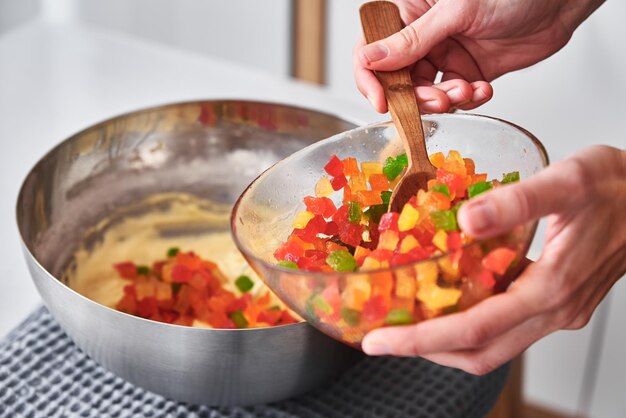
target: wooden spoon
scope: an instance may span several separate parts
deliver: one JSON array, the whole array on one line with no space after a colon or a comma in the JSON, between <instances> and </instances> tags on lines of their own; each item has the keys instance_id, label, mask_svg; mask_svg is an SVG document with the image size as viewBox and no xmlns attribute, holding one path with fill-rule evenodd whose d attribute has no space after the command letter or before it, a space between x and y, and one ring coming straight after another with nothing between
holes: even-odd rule
<instances>
[{"instance_id":1,"label":"wooden spoon","mask_svg":"<svg viewBox=\"0 0 626 418\"><path fill-rule=\"evenodd\" d=\"M408 68L394 71L375 71L376 76L381 83L385 92L389 110L397 130L402 140L408 159L408 168L392 193L389 207L389 211L400 212L405 204L411 197L416 195L418 190L427 188L427 181L435 177L436 169L429 160L426 148L421 118L414 89ZM399 31L404 27L398 8L394 3L387 1L374 1L363 4L360 8L361 21L366 41L370 43L387 37Z\"/></svg>"}]
</instances>

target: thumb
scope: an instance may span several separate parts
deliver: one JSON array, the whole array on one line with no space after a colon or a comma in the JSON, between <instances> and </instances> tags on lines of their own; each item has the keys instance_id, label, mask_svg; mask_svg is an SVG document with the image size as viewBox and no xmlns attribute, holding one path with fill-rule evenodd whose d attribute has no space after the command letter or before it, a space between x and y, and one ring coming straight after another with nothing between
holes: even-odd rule
<instances>
[{"instance_id":1,"label":"thumb","mask_svg":"<svg viewBox=\"0 0 626 418\"><path fill-rule=\"evenodd\" d=\"M428 54L433 47L448 37L460 31L461 19L461 13L452 12L444 10L443 2L439 2L420 17L397 33L386 38L361 47L358 53L359 59L364 67L373 70L390 71L400 69L414 63Z\"/></svg>"},{"instance_id":2,"label":"thumb","mask_svg":"<svg viewBox=\"0 0 626 418\"><path fill-rule=\"evenodd\" d=\"M585 171L575 160L565 160L550 166L544 170L526 180L514 184L498 187L471 200L460 208L458 215L458 221L464 231L477 238L482 238L497 235L507 231L515 226L553 213L557 213L578 207L585 198L586 194L585 190L591 180L586 176Z\"/></svg>"}]
</instances>

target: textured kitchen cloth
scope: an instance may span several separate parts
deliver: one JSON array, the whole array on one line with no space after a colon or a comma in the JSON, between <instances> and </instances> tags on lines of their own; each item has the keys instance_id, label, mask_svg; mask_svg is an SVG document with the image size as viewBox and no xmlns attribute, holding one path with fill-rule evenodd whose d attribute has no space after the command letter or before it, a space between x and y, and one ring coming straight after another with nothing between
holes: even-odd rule
<instances>
[{"instance_id":1,"label":"textured kitchen cloth","mask_svg":"<svg viewBox=\"0 0 626 418\"><path fill-rule=\"evenodd\" d=\"M110 417L129 418L157 417L190 418L202 417L221 418L275 417L280 418L313 417L395 417L462 418L483 417L495 402L504 383L508 370L508 365L482 377L469 375L460 371L439 366L421 359L405 358L366 358L332 384L300 397L277 403L247 407L229 407L221 408L179 403L134 386L102 368L82 352L61 329L46 309L41 307L0 343L0 418L48 418L73 417L106 418Z\"/></svg>"}]
</instances>

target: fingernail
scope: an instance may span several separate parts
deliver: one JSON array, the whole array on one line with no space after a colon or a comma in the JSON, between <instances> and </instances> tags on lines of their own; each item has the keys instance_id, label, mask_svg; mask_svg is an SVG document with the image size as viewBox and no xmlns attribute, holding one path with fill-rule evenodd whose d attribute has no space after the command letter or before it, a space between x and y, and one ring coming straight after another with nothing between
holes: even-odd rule
<instances>
[{"instance_id":1,"label":"fingernail","mask_svg":"<svg viewBox=\"0 0 626 418\"><path fill-rule=\"evenodd\" d=\"M452 102L456 103L465 101L465 98L460 88L453 88L447 92L448 97L450 98Z\"/></svg>"},{"instance_id":2,"label":"fingernail","mask_svg":"<svg viewBox=\"0 0 626 418\"><path fill-rule=\"evenodd\" d=\"M486 99L488 97L484 90L480 87L478 87L473 90L472 101L475 102L479 102Z\"/></svg>"},{"instance_id":3,"label":"fingernail","mask_svg":"<svg viewBox=\"0 0 626 418\"><path fill-rule=\"evenodd\" d=\"M374 341L368 342L363 346L363 349L366 354L375 356L382 355L386 355L391 353L391 351L387 344L381 341Z\"/></svg>"},{"instance_id":4,"label":"fingernail","mask_svg":"<svg viewBox=\"0 0 626 418\"><path fill-rule=\"evenodd\" d=\"M367 61L371 63L382 59L388 56L389 52L388 48L384 44L378 43L375 43L364 46L362 51Z\"/></svg>"},{"instance_id":5,"label":"fingernail","mask_svg":"<svg viewBox=\"0 0 626 418\"><path fill-rule=\"evenodd\" d=\"M487 200L476 200L465 205L465 215L470 218L471 226L475 233L481 233L487 231L495 225L495 217L496 211L492 204Z\"/></svg>"},{"instance_id":6,"label":"fingernail","mask_svg":"<svg viewBox=\"0 0 626 418\"><path fill-rule=\"evenodd\" d=\"M435 113L439 113L442 111L442 107L440 102L438 101L440 100L431 100L424 102L421 107L425 111Z\"/></svg>"},{"instance_id":7,"label":"fingernail","mask_svg":"<svg viewBox=\"0 0 626 418\"><path fill-rule=\"evenodd\" d=\"M375 103L373 99L373 98L368 95L369 96L366 96L367 99L370 103L372 107L374 107L375 110L376 108Z\"/></svg>"}]
</instances>

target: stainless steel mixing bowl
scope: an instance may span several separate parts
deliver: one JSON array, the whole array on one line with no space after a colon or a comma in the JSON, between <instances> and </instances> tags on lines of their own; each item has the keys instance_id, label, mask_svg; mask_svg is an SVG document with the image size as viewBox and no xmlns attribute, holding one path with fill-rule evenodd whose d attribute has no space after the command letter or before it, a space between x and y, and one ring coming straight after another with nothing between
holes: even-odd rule
<instances>
[{"instance_id":1,"label":"stainless steel mixing bowl","mask_svg":"<svg viewBox=\"0 0 626 418\"><path fill-rule=\"evenodd\" d=\"M327 114L286 105L241 101L204 101L163 106L122 115L93 126L62 142L39 161L24 180L17 202L17 220L27 263L33 279L46 305L65 331L79 347L104 367L134 384L176 400L215 405L242 405L275 401L297 395L320 385L346 370L361 357L360 353L325 336L306 323L261 329L224 330L191 328L160 323L128 315L96 303L75 292L59 279L71 261L72 255L85 231L113 211L154 193L185 192L220 203L233 204L247 185L261 172L280 159L320 139L354 127L352 123Z\"/></svg>"}]
</instances>

